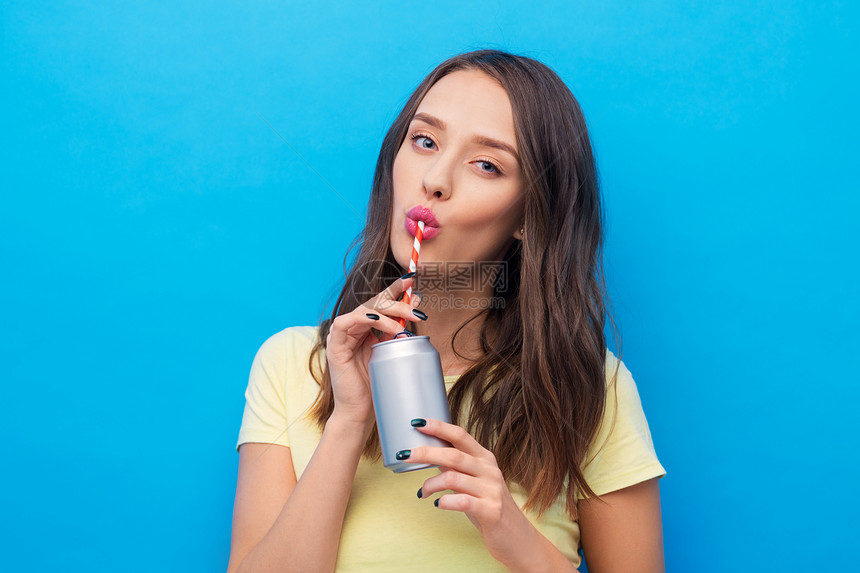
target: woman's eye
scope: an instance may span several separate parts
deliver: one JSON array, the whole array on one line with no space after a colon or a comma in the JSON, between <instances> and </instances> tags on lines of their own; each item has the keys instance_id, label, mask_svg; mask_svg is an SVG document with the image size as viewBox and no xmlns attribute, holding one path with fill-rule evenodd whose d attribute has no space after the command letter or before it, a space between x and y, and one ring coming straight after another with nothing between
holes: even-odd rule
<instances>
[{"instance_id":1,"label":"woman's eye","mask_svg":"<svg viewBox=\"0 0 860 573\"><path fill-rule=\"evenodd\" d=\"M424 149L432 149L435 144L430 138L424 135L420 134L415 134L411 136L412 141L416 143L420 147Z\"/></svg>"},{"instance_id":2,"label":"woman's eye","mask_svg":"<svg viewBox=\"0 0 860 573\"><path fill-rule=\"evenodd\" d=\"M487 173L491 173L495 174L500 172L498 168L492 162L482 160L477 162L478 164L482 166L482 171L485 171Z\"/></svg>"}]
</instances>

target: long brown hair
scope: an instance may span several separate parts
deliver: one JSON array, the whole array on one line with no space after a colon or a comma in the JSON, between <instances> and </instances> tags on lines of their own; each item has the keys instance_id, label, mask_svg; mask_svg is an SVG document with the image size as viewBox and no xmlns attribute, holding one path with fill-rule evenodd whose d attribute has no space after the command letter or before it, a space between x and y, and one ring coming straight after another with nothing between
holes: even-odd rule
<instances>
[{"instance_id":1,"label":"long brown hair","mask_svg":"<svg viewBox=\"0 0 860 573\"><path fill-rule=\"evenodd\" d=\"M606 376L605 316L610 320L616 341L620 340L611 314L602 263L602 214L597 169L583 114L568 87L549 67L533 59L496 50L480 50L454 56L438 66L417 87L386 134L378 157L364 228L346 254L359 244L359 252L348 272L344 258L345 282L330 317L320 321L318 341L309 358L309 368L320 384L320 393L309 415L323 427L335 408L330 376L324 360L323 373L314 373L334 318L353 310L386 287L403 272L389 248L393 198L392 168L412 118L426 93L441 78L457 70L479 70L496 79L506 90L511 103L525 189L524 240L515 242L506 254L507 284L497 286L495 296L504 297L504 305L491 305L476 316L487 314L480 335L484 356L460 376L448 394L453 420L468 429L484 447L492 451L507 481L519 483L530 493L525 507L545 511L564 491L567 511L576 519L577 491L588 498L594 496L581 471L605 410ZM365 445L364 455L376 459L381 454L375 429Z\"/></svg>"}]
</instances>

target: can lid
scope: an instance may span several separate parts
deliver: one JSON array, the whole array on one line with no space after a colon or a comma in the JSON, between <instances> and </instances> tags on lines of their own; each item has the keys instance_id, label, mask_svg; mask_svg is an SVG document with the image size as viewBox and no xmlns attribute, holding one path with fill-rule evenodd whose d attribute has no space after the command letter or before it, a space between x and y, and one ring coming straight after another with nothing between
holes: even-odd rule
<instances>
[{"instance_id":1,"label":"can lid","mask_svg":"<svg viewBox=\"0 0 860 573\"><path fill-rule=\"evenodd\" d=\"M413 334L410 336L406 336L399 338L395 338L391 340L376 343L371 346L372 349L385 345L388 345L407 340L429 340L429 336L425 335L417 335Z\"/></svg>"}]
</instances>

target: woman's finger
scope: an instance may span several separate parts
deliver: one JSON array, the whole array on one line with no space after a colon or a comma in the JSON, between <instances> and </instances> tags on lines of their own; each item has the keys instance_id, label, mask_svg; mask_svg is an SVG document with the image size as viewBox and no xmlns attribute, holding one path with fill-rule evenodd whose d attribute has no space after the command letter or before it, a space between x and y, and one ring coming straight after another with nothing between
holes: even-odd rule
<instances>
[{"instance_id":1,"label":"woman's finger","mask_svg":"<svg viewBox=\"0 0 860 573\"><path fill-rule=\"evenodd\" d=\"M413 427L425 434L432 435L450 443L459 450L476 457L483 459L496 461L493 454L473 438L466 430L459 426L433 419L417 419L413 423ZM425 425L420 425L422 420Z\"/></svg>"},{"instance_id":2,"label":"woman's finger","mask_svg":"<svg viewBox=\"0 0 860 573\"><path fill-rule=\"evenodd\" d=\"M413 291L413 292L410 298L410 304L414 307L418 307L421 303L423 299L423 295L417 291Z\"/></svg>"},{"instance_id":3,"label":"woman's finger","mask_svg":"<svg viewBox=\"0 0 860 573\"><path fill-rule=\"evenodd\" d=\"M434 501L434 505L441 509L463 512L469 514L473 512L475 506L476 498L467 494L446 494Z\"/></svg>"},{"instance_id":4,"label":"woman's finger","mask_svg":"<svg viewBox=\"0 0 860 573\"><path fill-rule=\"evenodd\" d=\"M338 316L333 322L329 335L329 340L334 346L348 349L354 351L357 346L374 328L382 333L380 340L389 340L403 330L398 321L385 315L392 315L414 321L421 320L420 316L413 313L413 306L395 299L414 282L414 275L398 279L377 295L351 312Z\"/></svg>"},{"instance_id":5,"label":"woman's finger","mask_svg":"<svg viewBox=\"0 0 860 573\"><path fill-rule=\"evenodd\" d=\"M369 318L360 316L353 313L347 313L336 317L332 323L328 336L328 341L327 345L329 349L341 348L346 350L351 353L364 337L371 327Z\"/></svg>"},{"instance_id":6,"label":"woman's finger","mask_svg":"<svg viewBox=\"0 0 860 573\"><path fill-rule=\"evenodd\" d=\"M423 484L421 490L421 497L424 498L441 491L450 490L459 493L468 494L479 498L486 488L486 483L479 478L452 470L448 470L438 475L428 478Z\"/></svg>"},{"instance_id":7,"label":"woman's finger","mask_svg":"<svg viewBox=\"0 0 860 573\"><path fill-rule=\"evenodd\" d=\"M377 329L393 336L403 331L404 327L400 325L398 319L401 318L411 322L419 322L427 319L427 315L410 304L403 302L394 302L390 301L384 304L384 308L369 307L364 305L355 310L356 313L364 312L365 316L374 321L373 327ZM406 326L407 330L411 327Z\"/></svg>"},{"instance_id":8,"label":"woman's finger","mask_svg":"<svg viewBox=\"0 0 860 573\"><path fill-rule=\"evenodd\" d=\"M356 309L355 313L359 315L363 314L366 320L370 321L371 327L392 335L394 335L403 330L398 321L388 316L380 309L370 308L363 305Z\"/></svg>"},{"instance_id":9,"label":"woman's finger","mask_svg":"<svg viewBox=\"0 0 860 573\"><path fill-rule=\"evenodd\" d=\"M396 280L384 290L363 305L384 311L394 303L400 300L403 294L414 282L414 273L405 275L407 278L402 277Z\"/></svg>"},{"instance_id":10,"label":"woman's finger","mask_svg":"<svg viewBox=\"0 0 860 573\"><path fill-rule=\"evenodd\" d=\"M399 460L417 464L424 463L445 467L472 476L478 476L486 472L483 463L477 458L455 448L431 446L420 446L413 449L396 452L395 457Z\"/></svg>"},{"instance_id":11,"label":"woman's finger","mask_svg":"<svg viewBox=\"0 0 860 573\"><path fill-rule=\"evenodd\" d=\"M421 315L412 313L414 306L398 300L401 295L414 281L414 275L398 279L377 295L359 306L353 311L338 317L332 327L331 335L335 343L352 347L355 344L350 344L349 339L356 340L363 339L370 332L379 340L384 341L392 339L396 334L403 331L397 319L390 318L391 315L413 321L422 320Z\"/></svg>"}]
</instances>

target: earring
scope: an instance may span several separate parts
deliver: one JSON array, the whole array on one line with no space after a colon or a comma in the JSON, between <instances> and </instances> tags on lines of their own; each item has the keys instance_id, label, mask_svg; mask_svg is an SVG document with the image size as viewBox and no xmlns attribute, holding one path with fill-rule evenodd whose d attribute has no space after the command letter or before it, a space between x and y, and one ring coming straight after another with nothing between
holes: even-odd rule
<instances>
[{"instance_id":1,"label":"earring","mask_svg":"<svg viewBox=\"0 0 860 573\"><path fill-rule=\"evenodd\" d=\"M520 231L521 235L524 235L524 227L521 227Z\"/></svg>"}]
</instances>

